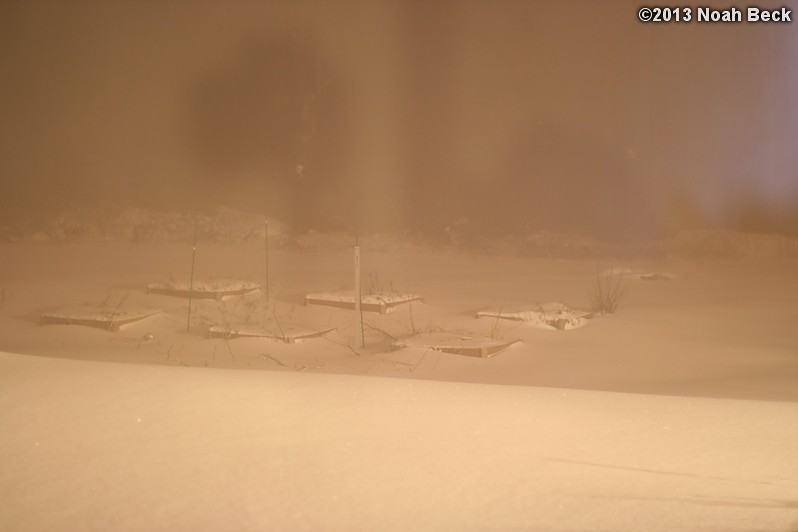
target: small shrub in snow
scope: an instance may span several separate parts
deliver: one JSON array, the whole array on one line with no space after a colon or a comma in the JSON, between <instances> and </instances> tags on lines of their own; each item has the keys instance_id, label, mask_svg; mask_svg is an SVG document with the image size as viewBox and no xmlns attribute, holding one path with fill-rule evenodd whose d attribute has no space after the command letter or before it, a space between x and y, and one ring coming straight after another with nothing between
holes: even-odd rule
<instances>
[{"instance_id":1,"label":"small shrub in snow","mask_svg":"<svg viewBox=\"0 0 798 532\"><path fill-rule=\"evenodd\" d=\"M618 307L628 292L628 280L626 277L626 272L622 270L610 270L610 271L597 274L590 295L591 310L596 314L611 314L615 313Z\"/></svg>"}]
</instances>

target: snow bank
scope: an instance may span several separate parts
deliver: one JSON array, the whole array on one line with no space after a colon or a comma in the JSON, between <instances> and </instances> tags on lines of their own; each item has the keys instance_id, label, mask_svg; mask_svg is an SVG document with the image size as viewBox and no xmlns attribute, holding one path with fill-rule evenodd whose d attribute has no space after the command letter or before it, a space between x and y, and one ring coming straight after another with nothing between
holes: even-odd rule
<instances>
[{"instance_id":1,"label":"snow bank","mask_svg":"<svg viewBox=\"0 0 798 532\"><path fill-rule=\"evenodd\" d=\"M798 521L798 406L787 403L666 397L521 387L438 383L363 377L182 368L60 360L0 353L0 491L0 530L464 530L631 531L794 530Z\"/></svg>"},{"instance_id":2,"label":"snow bank","mask_svg":"<svg viewBox=\"0 0 798 532\"><path fill-rule=\"evenodd\" d=\"M660 240L652 245L657 254L671 257L739 259L745 257L765 257L787 259L793 259L798 257L798 239L795 235L761 234L719 229L684 230L666 239Z\"/></svg>"},{"instance_id":3,"label":"snow bank","mask_svg":"<svg viewBox=\"0 0 798 532\"><path fill-rule=\"evenodd\" d=\"M108 207L89 209L72 209L54 215L50 218L28 226L0 227L0 241L11 242L113 242L190 242L193 238L196 225L198 239L203 241L240 242L263 240L267 231L266 218L262 215L222 207L212 213L197 214L182 212L158 212L131 206L117 205ZM281 245L288 237L289 229L278 221L271 219L268 224L268 231L274 245Z\"/></svg>"},{"instance_id":4,"label":"snow bank","mask_svg":"<svg viewBox=\"0 0 798 532\"><path fill-rule=\"evenodd\" d=\"M444 237L403 233L386 234L374 233L360 235L360 246L372 252L416 253L431 250L464 251L475 255L527 258L605 259L618 257L705 258L739 259L745 257L764 257L790 259L798 258L798 235L758 234L712 228L683 231L664 239L633 243L609 242L586 235L559 231L523 230L499 237L482 236L478 231L460 235L450 230ZM200 214L185 212L160 212L125 204L91 208L74 208L55 213L47 219L0 225L0 242L32 242L40 244L52 242L139 242L156 243L191 242L196 224L199 240L226 243L264 241L267 230L264 215L226 207ZM337 252L351 249L355 238L351 233L339 231L325 232L310 230L301 234L293 231L282 221L270 219L268 226L271 247L288 247L295 250L313 252Z\"/></svg>"}]
</instances>

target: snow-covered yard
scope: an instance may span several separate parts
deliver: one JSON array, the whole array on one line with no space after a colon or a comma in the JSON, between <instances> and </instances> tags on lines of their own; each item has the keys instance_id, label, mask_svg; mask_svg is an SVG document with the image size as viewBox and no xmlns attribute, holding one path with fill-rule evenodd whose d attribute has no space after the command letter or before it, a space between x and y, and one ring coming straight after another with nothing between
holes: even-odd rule
<instances>
[{"instance_id":1,"label":"snow-covered yard","mask_svg":"<svg viewBox=\"0 0 798 532\"><path fill-rule=\"evenodd\" d=\"M218 300L194 300L190 324L186 324L188 300L147 292L152 279L188 275L191 244L123 243L2 243L0 325L0 471L0 529L242 530L453 530L506 529L543 530L795 530L798 519L798 334L798 279L793 260L769 258L726 260L649 259L604 261L479 256L444 250L363 250L363 271L376 272L400 293L425 295L386 314L364 315L365 349L356 346L360 318L350 309L305 304L306 294L351 289L351 251L281 248L271 253L269 299L259 290ZM591 317L586 327L541 327L538 317L564 313L583 321L597 273L612 268L633 272L669 272L669 281L633 281L616 314ZM197 252L197 276L262 281L266 252L256 243L202 244ZM41 314L59 308L107 308L156 308L164 311L112 331L72 324L39 324ZM428 338L515 342L488 359L435 350ZM289 344L287 336L319 330L324 334Z\"/></svg>"}]
</instances>

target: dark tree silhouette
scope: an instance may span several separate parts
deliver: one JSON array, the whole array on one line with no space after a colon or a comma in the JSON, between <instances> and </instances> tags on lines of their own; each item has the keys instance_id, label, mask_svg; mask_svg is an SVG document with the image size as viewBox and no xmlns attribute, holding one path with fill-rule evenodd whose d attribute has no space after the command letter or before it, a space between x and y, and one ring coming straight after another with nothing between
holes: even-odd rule
<instances>
[{"instance_id":1,"label":"dark tree silhouette","mask_svg":"<svg viewBox=\"0 0 798 532\"><path fill-rule=\"evenodd\" d=\"M189 139L201 168L198 180L203 196L223 188L237 188L240 196L252 196L254 204L239 199L235 202L251 208L258 206L257 198L269 197L269 210L275 209L284 219L289 217L302 225L312 224L314 200L308 198L311 190L323 189L341 171L345 124L342 107L343 94L338 77L307 41L282 36L259 40L244 48L242 53L218 68L207 73L192 86L187 113Z\"/></svg>"}]
</instances>

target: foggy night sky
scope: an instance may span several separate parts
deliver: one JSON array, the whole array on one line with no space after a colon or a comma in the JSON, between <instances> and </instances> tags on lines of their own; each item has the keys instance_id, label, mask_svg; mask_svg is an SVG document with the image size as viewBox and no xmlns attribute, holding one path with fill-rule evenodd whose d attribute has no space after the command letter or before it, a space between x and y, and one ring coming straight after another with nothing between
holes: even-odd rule
<instances>
[{"instance_id":1,"label":"foggy night sky","mask_svg":"<svg viewBox=\"0 0 798 532\"><path fill-rule=\"evenodd\" d=\"M225 205L269 214L300 227L349 229L354 204L366 229L407 228L441 231L462 215L487 234L540 229L590 232L602 236L651 236L698 219L728 225L747 211L794 219L798 203L798 24L642 24L636 20L640 2L386 1L341 2L169 1L11 1L0 3L0 205L6 217L42 213L71 206L123 201L159 209L205 209Z\"/></svg>"}]
</instances>

